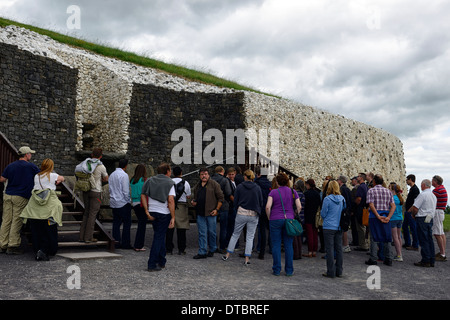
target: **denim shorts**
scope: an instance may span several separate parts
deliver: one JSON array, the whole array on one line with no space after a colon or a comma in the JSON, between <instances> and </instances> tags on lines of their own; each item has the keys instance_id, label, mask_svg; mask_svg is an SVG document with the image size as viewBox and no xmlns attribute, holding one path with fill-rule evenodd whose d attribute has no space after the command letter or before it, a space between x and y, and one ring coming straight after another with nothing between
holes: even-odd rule
<instances>
[{"instance_id":1,"label":"denim shorts","mask_svg":"<svg viewBox=\"0 0 450 320\"><path fill-rule=\"evenodd\" d=\"M390 222L391 224L391 228L401 228L402 226L403 221L401 220L392 220Z\"/></svg>"}]
</instances>

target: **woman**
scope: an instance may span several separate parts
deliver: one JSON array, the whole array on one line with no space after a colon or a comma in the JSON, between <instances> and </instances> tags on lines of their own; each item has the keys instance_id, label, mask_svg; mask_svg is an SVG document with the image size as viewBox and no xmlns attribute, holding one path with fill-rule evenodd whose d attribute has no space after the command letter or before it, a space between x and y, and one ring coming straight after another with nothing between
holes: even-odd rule
<instances>
[{"instance_id":1,"label":"woman","mask_svg":"<svg viewBox=\"0 0 450 320\"><path fill-rule=\"evenodd\" d=\"M336 276L342 276L343 266L342 231L340 227L340 222L341 214L346 205L344 197L340 193L340 188L338 182L334 180L329 181L321 211L321 215L323 219L323 231L325 246L327 265L327 272L323 274L323 276L333 278Z\"/></svg>"},{"instance_id":2,"label":"woman","mask_svg":"<svg viewBox=\"0 0 450 320\"><path fill-rule=\"evenodd\" d=\"M402 256L401 247L402 249L402 243L401 234L403 219L402 205L404 204L404 200L401 194L403 192L400 188L396 183L392 182L389 187L393 195L395 206L396 204L396 209L393 215L390 220L392 231L393 240L397 255L395 256L393 260L401 262L403 261Z\"/></svg>"},{"instance_id":3,"label":"woman","mask_svg":"<svg viewBox=\"0 0 450 320\"><path fill-rule=\"evenodd\" d=\"M54 162L50 159L44 159L41 165L41 170L34 178L34 186L32 191L32 195L27 205L19 217L24 218L24 222L28 221L31 230L33 249L36 255L35 258L38 261L48 261L50 256L54 256L58 248L58 236L57 225L62 226L62 204L57 195L55 190L57 185L64 181L64 177L53 172L54 166Z\"/></svg>"},{"instance_id":4,"label":"woman","mask_svg":"<svg viewBox=\"0 0 450 320\"><path fill-rule=\"evenodd\" d=\"M297 215L296 213L296 219L300 222L303 227L304 225L304 214L305 198L304 193L305 185L303 180L299 179L294 185L294 189L296 190L299 197L302 209L301 210ZM303 233L299 236L294 237L293 241L294 259L295 260L301 259L302 255L302 238L304 234ZM294 203L294 211L295 209L295 201L293 201Z\"/></svg>"},{"instance_id":5,"label":"woman","mask_svg":"<svg viewBox=\"0 0 450 320\"><path fill-rule=\"evenodd\" d=\"M141 198L142 188L144 183L147 179L147 174L145 166L142 164L138 164L135 169L134 175L130 181L131 199L133 208L136 216L138 220L138 224L135 238L134 247L134 251L145 251L144 245L146 229L146 224L148 219L144 209L141 203Z\"/></svg>"},{"instance_id":6,"label":"woman","mask_svg":"<svg viewBox=\"0 0 450 320\"><path fill-rule=\"evenodd\" d=\"M269 194L266 206L266 211L269 221L270 236L272 245L273 267L272 266L273 275L280 276L281 268L281 243L283 240L285 252L285 270L286 276L292 276L294 271L293 266L293 238L287 235L285 227L285 215L287 219L294 219L294 204L292 192L294 192L296 212L301 212L301 204L297 192L289 188L289 177L284 173L280 173L275 177L279 188L272 190Z\"/></svg>"},{"instance_id":7,"label":"woman","mask_svg":"<svg viewBox=\"0 0 450 320\"><path fill-rule=\"evenodd\" d=\"M320 207L321 203L321 199L320 194L313 179L308 179L305 184L306 190L304 194L305 196L305 207L304 211L305 223L305 228L307 236L308 250L308 254L303 254L303 256L308 257L315 257L318 249L318 230L315 224L316 222L316 215Z\"/></svg>"},{"instance_id":8,"label":"woman","mask_svg":"<svg viewBox=\"0 0 450 320\"><path fill-rule=\"evenodd\" d=\"M247 226L246 238L245 257L244 265L246 266L250 264L250 260L255 232L258 226L259 214L264 206L262 194L260 187L255 183L253 181L255 176L252 170L246 170L244 173L244 182L240 183L237 187L234 194L234 205L237 213L235 223L234 231L229 242L226 255L221 258L225 261L228 260L236 245L236 243L239 238L244 226Z\"/></svg>"}]
</instances>

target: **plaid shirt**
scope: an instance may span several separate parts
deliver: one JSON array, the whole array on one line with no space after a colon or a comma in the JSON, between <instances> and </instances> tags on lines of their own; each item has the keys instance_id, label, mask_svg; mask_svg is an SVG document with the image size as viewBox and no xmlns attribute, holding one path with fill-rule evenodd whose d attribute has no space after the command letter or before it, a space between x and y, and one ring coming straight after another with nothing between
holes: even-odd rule
<instances>
[{"instance_id":1,"label":"plaid shirt","mask_svg":"<svg viewBox=\"0 0 450 320\"><path fill-rule=\"evenodd\" d=\"M372 203L373 203L377 211L389 211L390 209L390 204L394 202L393 195L390 190L389 190L381 185L376 185L376 186L368 190L367 197L367 204Z\"/></svg>"}]
</instances>

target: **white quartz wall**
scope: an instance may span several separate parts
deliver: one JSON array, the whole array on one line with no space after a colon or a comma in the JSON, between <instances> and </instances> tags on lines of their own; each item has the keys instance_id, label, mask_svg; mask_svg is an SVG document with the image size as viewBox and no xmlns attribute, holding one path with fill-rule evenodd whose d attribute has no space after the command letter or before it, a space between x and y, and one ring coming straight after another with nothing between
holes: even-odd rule
<instances>
[{"instance_id":1,"label":"white quartz wall","mask_svg":"<svg viewBox=\"0 0 450 320\"><path fill-rule=\"evenodd\" d=\"M382 174L387 183L395 182L403 186L405 179L405 170L403 148L402 142L395 136L383 130L349 119L291 101L252 93L245 93L245 100L246 124L247 128L268 128L270 137L270 129L278 129L280 134L279 145L279 155L280 165L304 179L314 178L319 187L325 177L329 175L336 178L340 175L346 175L349 179L361 172L370 172ZM270 146L269 144L268 156L270 157Z\"/></svg>"}]
</instances>

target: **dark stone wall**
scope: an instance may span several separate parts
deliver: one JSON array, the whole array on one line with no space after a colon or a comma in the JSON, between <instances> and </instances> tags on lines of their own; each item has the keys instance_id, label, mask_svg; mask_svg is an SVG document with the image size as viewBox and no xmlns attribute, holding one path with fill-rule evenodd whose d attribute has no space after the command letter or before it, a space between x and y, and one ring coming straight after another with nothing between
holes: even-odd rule
<instances>
[{"instance_id":1,"label":"dark stone wall","mask_svg":"<svg viewBox=\"0 0 450 320\"><path fill-rule=\"evenodd\" d=\"M202 133L211 128L219 129L222 133L225 145L226 129L245 129L244 125L243 102L244 94L240 92L228 94L206 93L194 93L182 91L174 91L164 88L151 85L133 84L133 92L130 104L130 119L128 152L127 156L132 163L140 163L149 164L155 169L162 162L168 162L174 165L171 159L172 148L180 142L178 141L171 142L171 136L173 131L180 128L186 128L191 134L192 163L194 160L193 156L194 148L194 121L202 121ZM204 164L180 165L184 174L197 170ZM188 181L197 181L198 174L189 175ZM212 142L203 142L203 149ZM223 153L225 159L226 151L224 144ZM225 168L231 166L224 164ZM214 172L212 166L210 172Z\"/></svg>"},{"instance_id":2,"label":"dark stone wall","mask_svg":"<svg viewBox=\"0 0 450 320\"><path fill-rule=\"evenodd\" d=\"M38 56L26 51L21 50L12 45L0 43L0 129L3 133L18 150L22 145L27 145L37 152L31 160L39 166L43 159L50 158L55 161L55 171L63 175L72 175L77 161L75 157L76 134L75 115L77 79L78 71L63 65L49 58Z\"/></svg>"}]
</instances>

